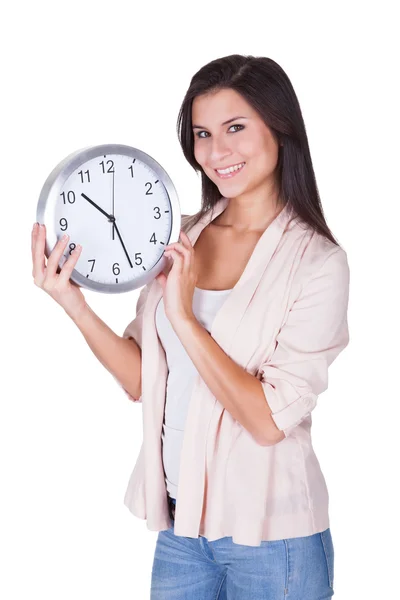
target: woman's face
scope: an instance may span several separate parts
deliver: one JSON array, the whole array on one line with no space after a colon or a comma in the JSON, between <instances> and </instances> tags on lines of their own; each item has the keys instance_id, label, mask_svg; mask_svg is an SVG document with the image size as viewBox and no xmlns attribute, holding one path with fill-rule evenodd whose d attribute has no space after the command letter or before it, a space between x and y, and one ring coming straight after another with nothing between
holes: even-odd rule
<instances>
[{"instance_id":1,"label":"woman's face","mask_svg":"<svg viewBox=\"0 0 400 600\"><path fill-rule=\"evenodd\" d=\"M265 192L269 195L276 185L274 172L278 161L279 145L258 113L239 93L231 89L224 89L217 92L205 94L195 98L192 107L192 123L194 138L194 153L196 160L210 179L217 185L222 196L229 198L242 196L251 192ZM215 169L223 169L235 165L243 165L238 171L224 175L218 173Z\"/></svg>"}]
</instances>

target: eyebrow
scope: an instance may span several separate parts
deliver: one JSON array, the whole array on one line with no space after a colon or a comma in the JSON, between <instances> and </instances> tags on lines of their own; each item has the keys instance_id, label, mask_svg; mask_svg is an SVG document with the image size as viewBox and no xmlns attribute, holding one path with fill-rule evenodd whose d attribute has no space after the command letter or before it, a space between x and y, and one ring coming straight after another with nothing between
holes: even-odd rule
<instances>
[{"instance_id":1,"label":"eyebrow","mask_svg":"<svg viewBox=\"0 0 400 600\"><path fill-rule=\"evenodd\" d=\"M247 119L247 117L239 116L237 116L222 123L221 125L225 125L230 123L236 120L241 119ZM192 128L195 129L207 129L206 127L197 125L193 125Z\"/></svg>"}]
</instances>

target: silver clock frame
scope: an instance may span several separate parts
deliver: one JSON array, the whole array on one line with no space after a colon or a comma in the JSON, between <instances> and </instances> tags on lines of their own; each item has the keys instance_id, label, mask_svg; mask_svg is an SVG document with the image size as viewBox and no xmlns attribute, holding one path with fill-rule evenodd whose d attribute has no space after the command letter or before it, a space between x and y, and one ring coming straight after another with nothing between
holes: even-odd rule
<instances>
[{"instance_id":1,"label":"silver clock frame","mask_svg":"<svg viewBox=\"0 0 400 600\"><path fill-rule=\"evenodd\" d=\"M127 156L138 159L152 169L166 190L170 202L172 224L168 244L179 241L179 236L181 228L181 212L177 192L170 177L161 165L153 158L145 152L131 146L120 144L105 144L86 147L69 154L51 172L45 182L40 193L37 207L36 220L46 226L45 254L48 259L58 240L55 228L55 213L56 205L59 200L60 191L67 180L80 165L94 158L110 154ZM153 280L164 268L167 263L163 253L160 258L150 269L131 281L112 284L105 284L88 279L79 273L75 268L72 272L70 279L81 287L97 292L113 294L126 292L140 288ZM62 268L61 262L58 268ZM74 240L79 244L79 240Z\"/></svg>"}]
</instances>

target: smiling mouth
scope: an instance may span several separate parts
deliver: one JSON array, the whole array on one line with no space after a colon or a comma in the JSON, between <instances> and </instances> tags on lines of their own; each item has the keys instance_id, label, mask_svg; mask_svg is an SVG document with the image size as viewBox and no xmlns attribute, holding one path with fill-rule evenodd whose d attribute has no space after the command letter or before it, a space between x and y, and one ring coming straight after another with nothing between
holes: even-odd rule
<instances>
[{"instance_id":1,"label":"smiling mouth","mask_svg":"<svg viewBox=\"0 0 400 600\"><path fill-rule=\"evenodd\" d=\"M228 170L221 170L227 172L220 172L216 169L213 169L220 178L230 178L242 171L246 163L244 162L242 163L237 163L241 166L237 167L235 164L235 168L231 170L231 168Z\"/></svg>"}]
</instances>

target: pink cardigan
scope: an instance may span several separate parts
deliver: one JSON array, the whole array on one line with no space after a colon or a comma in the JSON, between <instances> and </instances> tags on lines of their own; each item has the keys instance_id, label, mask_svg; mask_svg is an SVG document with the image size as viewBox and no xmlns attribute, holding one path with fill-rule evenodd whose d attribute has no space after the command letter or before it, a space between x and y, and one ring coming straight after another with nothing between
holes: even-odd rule
<instances>
[{"instance_id":1,"label":"pink cardigan","mask_svg":"<svg viewBox=\"0 0 400 600\"><path fill-rule=\"evenodd\" d=\"M349 342L347 315L349 288L349 270L346 252L302 223L286 206L262 234L239 280L216 315L211 331L212 337L232 359L260 380L277 427L285 433L285 439L272 446L262 446L236 421L211 392L199 375L190 400L181 457L174 531L176 535L197 538L200 534L210 541L230 535L235 543L258 547L261 541L312 535L329 527L327 487L311 442L311 411L315 408L318 396L327 389L329 366ZM158 531L171 527L168 509L161 450L161 435L168 370L164 351L156 331L155 312L162 295L161 285L154 279L141 290L136 307L136 318L124 329L123 338L133 337L142 349L142 386L143 442L126 491L124 503L135 516L145 519L149 530ZM229 200L222 196L215 208L191 228L188 215L182 216L182 227L194 245L203 228L224 210Z\"/></svg>"}]
</instances>

